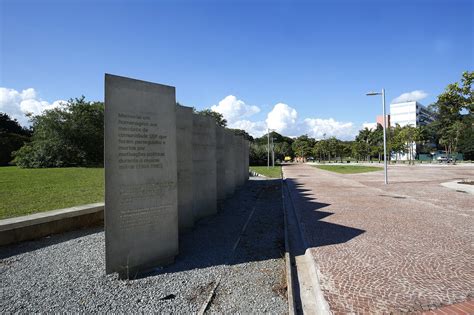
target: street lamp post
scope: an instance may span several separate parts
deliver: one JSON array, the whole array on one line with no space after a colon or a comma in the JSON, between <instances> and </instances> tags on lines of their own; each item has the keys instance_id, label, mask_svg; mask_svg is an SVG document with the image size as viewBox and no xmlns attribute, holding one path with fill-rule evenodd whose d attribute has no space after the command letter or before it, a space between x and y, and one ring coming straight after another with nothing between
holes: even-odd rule
<instances>
[{"instance_id":1,"label":"street lamp post","mask_svg":"<svg viewBox=\"0 0 474 315\"><path fill-rule=\"evenodd\" d=\"M270 164L270 141L269 143L270 139L269 130L267 127L267 168L269 168Z\"/></svg>"},{"instance_id":2,"label":"street lamp post","mask_svg":"<svg viewBox=\"0 0 474 315\"><path fill-rule=\"evenodd\" d=\"M274 130L276 129L271 129L267 128L267 168L271 167L270 166L270 132L276 131ZM272 138L272 146L273 144L273 136ZM274 167L274 163L273 161L273 165ZM273 151L273 148L272 149Z\"/></svg>"},{"instance_id":3,"label":"street lamp post","mask_svg":"<svg viewBox=\"0 0 474 315\"><path fill-rule=\"evenodd\" d=\"M272 136L272 141L271 145L272 151L272 167L276 166L275 165L274 152L274 140L275 140Z\"/></svg>"},{"instance_id":4,"label":"street lamp post","mask_svg":"<svg viewBox=\"0 0 474 315\"><path fill-rule=\"evenodd\" d=\"M382 96L383 114L383 136L384 156L384 180L385 184L388 184L387 163L387 156L386 135L386 127L387 121L386 123L385 96L385 91L383 88L381 92L370 92L365 94L368 96L380 95Z\"/></svg>"}]
</instances>

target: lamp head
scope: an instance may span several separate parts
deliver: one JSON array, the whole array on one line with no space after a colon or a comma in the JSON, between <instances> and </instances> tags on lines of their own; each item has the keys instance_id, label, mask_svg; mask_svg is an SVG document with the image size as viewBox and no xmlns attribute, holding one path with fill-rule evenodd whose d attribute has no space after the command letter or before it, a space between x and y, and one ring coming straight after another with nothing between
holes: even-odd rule
<instances>
[{"instance_id":1,"label":"lamp head","mask_svg":"<svg viewBox=\"0 0 474 315\"><path fill-rule=\"evenodd\" d=\"M366 93L367 96L371 96L380 95L382 94L379 92L370 92Z\"/></svg>"}]
</instances>

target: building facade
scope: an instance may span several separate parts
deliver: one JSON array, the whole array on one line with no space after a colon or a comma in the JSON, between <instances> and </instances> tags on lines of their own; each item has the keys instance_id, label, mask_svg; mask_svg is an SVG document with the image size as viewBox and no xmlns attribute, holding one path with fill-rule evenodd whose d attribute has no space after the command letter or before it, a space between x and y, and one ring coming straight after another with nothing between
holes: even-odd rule
<instances>
[{"instance_id":1,"label":"building facade","mask_svg":"<svg viewBox=\"0 0 474 315\"><path fill-rule=\"evenodd\" d=\"M394 127L398 123L401 127L408 125L415 127L426 125L435 120L432 113L424 106L416 101L411 102L395 103L390 104L390 117L391 123Z\"/></svg>"},{"instance_id":2,"label":"building facade","mask_svg":"<svg viewBox=\"0 0 474 315\"><path fill-rule=\"evenodd\" d=\"M428 124L434 121L434 117L433 113L429 111L426 107L419 103L415 101L409 101L411 102L395 103L390 104L390 118L392 126L400 125L401 127L409 125L416 127L423 126ZM414 156L409 156L408 154L400 153L396 153L391 157L396 159L403 160L414 159L416 156L416 144L414 143L412 144L413 148Z\"/></svg>"}]
</instances>

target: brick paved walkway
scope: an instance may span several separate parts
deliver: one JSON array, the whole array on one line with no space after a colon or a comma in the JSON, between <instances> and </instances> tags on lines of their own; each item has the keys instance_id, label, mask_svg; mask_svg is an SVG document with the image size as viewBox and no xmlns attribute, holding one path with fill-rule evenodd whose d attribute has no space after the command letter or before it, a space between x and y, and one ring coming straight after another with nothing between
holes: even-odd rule
<instances>
[{"instance_id":1,"label":"brick paved walkway","mask_svg":"<svg viewBox=\"0 0 474 315\"><path fill-rule=\"evenodd\" d=\"M319 269L322 289L333 313L365 313L420 312L470 300L474 297L474 215L473 210L474 196L458 192L439 186L439 182L470 176L474 178L474 168L453 169L421 168L393 168L390 173L393 183L388 186L383 186L383 172L348 175L338 174L317 169L307 165L284 166L284 172L297 210L300 216L303 232Z\"/></svg>"},{"instance_id":2,"label":"brick paved walkway","mask_svg":"<svg viewBox=\"0 0 474 315\"><path fill-rule=\"evenodd\" d=\"M465 301L467 302L452 305L439 308L435 310L423 312L422 315L469 315L474 314L474 300L470 300L472 301Z\"/></svg>"}]
</instances>

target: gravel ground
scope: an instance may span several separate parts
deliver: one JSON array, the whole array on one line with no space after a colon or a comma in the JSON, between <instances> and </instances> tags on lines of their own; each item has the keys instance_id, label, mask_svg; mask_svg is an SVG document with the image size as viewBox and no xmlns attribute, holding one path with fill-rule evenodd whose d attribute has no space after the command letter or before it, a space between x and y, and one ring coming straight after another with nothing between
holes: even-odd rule
<instances>
[{"instance_id":1,"label":"gravel ground","mask_svg":"<svg viewBox=\"0 0 474 315\"><path fill-rule=\"evenodd\" d=\"M214 303L219 301L221 310L236 309L241 311L283 313L287 311L287 302L273 285L281 282L284 261L279 254L281 244L272 242L282 237L282 232L277 236L274 231L262 237L262 228L269 224L274 229L282 231L281 220L276 219L281 215L281 208L256 202L260 191L260 198L265 199L275 193L267 181L250 180L247 185L224 204L218 215L201 220L193 230L180 236L180 254L174 264L132 281L118 280L117 275L105 275L104 233L102 228L74 231L12 246L0 247L0 312L141 312L188 313L198 311L210 292L219 276L224 275L209 310L213 311ZM234 255L232 250L253 208L255 213ZM220 299L224 292L232 292L232 299ZM249 240L259 240L255 246L246 246ZM264 225L258 220L272 219ZM255 279L264 279L258 282L258 289ZM226 262L238 263L230 266ZM261 250L258 254L252 250Z\"/></svg>"},{"instance_id":2,"label":"gravel ground","mask_svg":"<svg viewBox=\"0 0 474 315\"><path fill-rule=\"evenodd\" d=\"M286 297L286 282L284 252L284 223L281 196L281 186L280 181L272 181L264 190L255 206L255 211L241 239L234 255L231 259L231 264L224 272L221 284L217 287L216 294L209 308L210 313L250 313L257 312L288 313L288 308Z\"/></svg>"}]
</instances>

